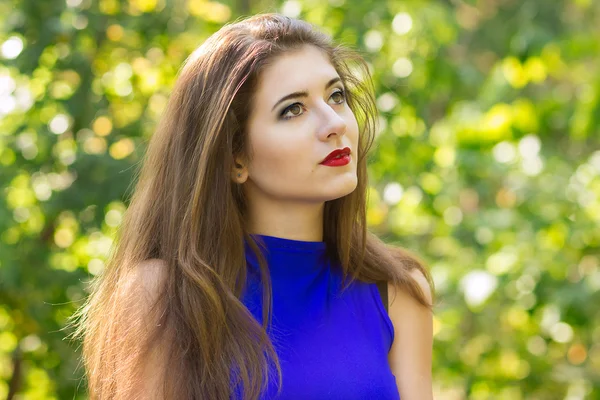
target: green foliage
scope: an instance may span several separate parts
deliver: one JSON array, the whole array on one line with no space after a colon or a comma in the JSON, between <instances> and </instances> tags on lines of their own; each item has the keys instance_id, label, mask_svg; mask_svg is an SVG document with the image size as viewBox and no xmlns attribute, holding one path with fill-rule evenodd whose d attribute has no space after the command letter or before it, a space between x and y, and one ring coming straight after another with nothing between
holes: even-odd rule
<instances>
[{"instance_id":1,"label":"green foliage","mask_svg":"<svg viewBox=\"0 0 600 400\"><path fill-rule=\"evenodd\" d=\"M337 39L360 49L372 66L381 114L379 136L370 164L371 188L369 222L373 231L422 255L432 268L438 299L435 317L434 377L437 399L600 399L600 74L600 3L589 0L461 0L451 1L415 0L379 2L294 0L272 6L264 2L223 3L204 0L11 0L0 3L0 184L4 187L0 199L0 397L6 397L18 364L20 399L87 398L79 380L82 374L75 346L65 340L64 322L82 302L90 276L100 273L126 206L133 171L163 109L180 66L193 49L224 23L253 12L282 11L320 25Z\"/></svg>"}]
</instances>

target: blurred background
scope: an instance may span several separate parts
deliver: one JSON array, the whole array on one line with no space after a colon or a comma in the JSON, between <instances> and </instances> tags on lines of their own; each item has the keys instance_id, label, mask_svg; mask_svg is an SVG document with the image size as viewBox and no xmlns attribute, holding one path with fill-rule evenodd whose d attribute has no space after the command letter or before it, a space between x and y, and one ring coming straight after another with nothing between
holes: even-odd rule
<instances>
[{"instance_id":1,"label":"blurred background","mask_svg":"<svg viewBox=\"0 0 600 400\"><path fill-rule=\"evenodd\" d=\"M438 305L435 311L434 377L436 399L578 400L600 398L600 6L599 0L395 0L368 2L356 0L293 0L282 2L251 0L5 0L0 3L0 357L0 399L87 399L76 344L66 340L65 321L83 301L90 278L101 272L126 206L133 173L163 110L181 64L192 51L223 24L252 13L276 11L317 24L341 42L359 49L373 68L381 128L370 161L369 225L373 233L422 255L430 268L437 287Z\"/></svg>"}]
</instances>

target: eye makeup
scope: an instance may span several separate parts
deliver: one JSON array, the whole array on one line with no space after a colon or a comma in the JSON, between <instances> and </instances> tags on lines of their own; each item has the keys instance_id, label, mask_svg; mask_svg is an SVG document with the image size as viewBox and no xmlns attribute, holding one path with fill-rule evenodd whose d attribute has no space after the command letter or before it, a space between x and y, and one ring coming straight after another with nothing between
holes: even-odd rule
<instances>
[{"instance_id":1,"label":"eye makeup","mask_svg":"<svg viewBox=\"0 0 600 400\"><path fill-rule=\"evenodd\" d=\"M282 110L279 114L279 118L284 120L288 120L294 118L303 114L303 113L294 114L293 112L291 116L286 116L287 113L296 107L301 107L303 111L305 108L305 106L302 102L295 102ZM335 95L340 94L342 97L340 101L334 103L338 105L343 104L346 100L346 94L344 88L337 88L330 96L331 99Z\"/></svg>"}]
</instances>

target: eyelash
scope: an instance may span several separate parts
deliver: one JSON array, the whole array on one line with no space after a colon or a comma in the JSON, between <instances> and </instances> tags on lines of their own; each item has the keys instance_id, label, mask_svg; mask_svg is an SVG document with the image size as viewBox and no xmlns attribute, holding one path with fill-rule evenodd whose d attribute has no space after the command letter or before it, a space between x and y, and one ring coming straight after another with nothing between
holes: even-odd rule
<instances>
[{"instance_id":1,"label":"eyelash","mask_svg":"<svg viewBox=\"0 0 600 400\"><path fill-rule=\"evenodd\" d=\"M288 120L296 117L300 115L292 116L284 116L291 108L297 105L304 107L305 106L301 102L297 102L290 105L283 110L280 114L280 118L284 120ZM346 100L346 94L344 89L339 89L332 93L330 97L338 93L342 94L342 98L341 102L335 104L343 104Z\"/></svg>"}]
</instances>

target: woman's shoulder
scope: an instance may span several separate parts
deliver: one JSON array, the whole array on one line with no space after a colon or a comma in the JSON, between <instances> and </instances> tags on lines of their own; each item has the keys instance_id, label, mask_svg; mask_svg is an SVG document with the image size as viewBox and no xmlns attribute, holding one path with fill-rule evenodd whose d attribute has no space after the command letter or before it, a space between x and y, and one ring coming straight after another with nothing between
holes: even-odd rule
<instances>
[{"instance_id":1,"label":"woman's shoulder","mask_svg":"<svg viewBox=\"0 0 600 400\"><path fill-rule=\"evenodd\" d=\"M422 298L431 306L433 303L433 282L431 276L427 270L424 262L413 252L405 248L387 243L386 248L394 260L397 267L403 269L402 274L413 281L422 294ZM395 284L389 280L388 285L388 296L391 301L396 296L396 292L400 292L410 296L411 292L407 284ZM413 297L416 295L413 291Z\"/></svg>"},{"instance_id":2,"label":"woman's shoulder","mask_svg":"<svg viewBox=\"0 0 600 400\"><path fill-rule=\"evenodd\" d=\"M122 288L123 294L130 298L132 294L144 295L143 299L153 302L158 296L165 286L167 278L167 263L161 259L148 259L139 263L129 270L125 277ZM138 301L143 300L140 297Z\"/></svg>"},{"instance_id":3,"label":"woman's shoulder","mask_svg":"<svg viewBox=\"0 0 600 400\"><path fill-rule=\"evenodd\" d=\"M430 283L424 273L418 268L415 268L410 271L409 275L414 279L425 298L430 305L433 301L433 296L432 289ZM400 292L405 293L406 289L402 286L395 285L393 282L387 282L388 304L392 305L393 301L397 299L396 293Z\"/></svg>"}]
</instances>

